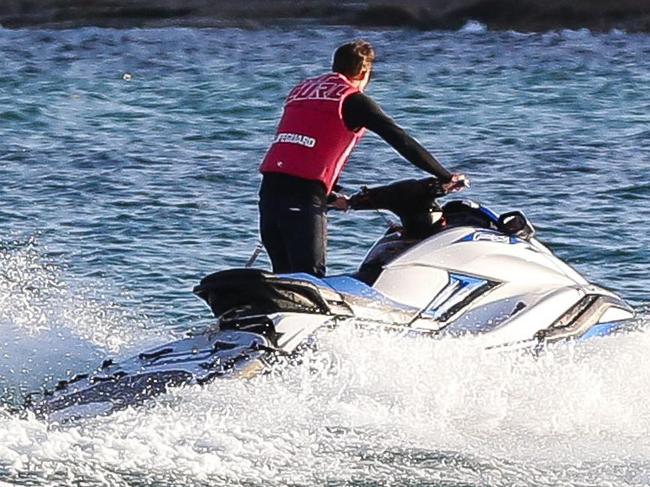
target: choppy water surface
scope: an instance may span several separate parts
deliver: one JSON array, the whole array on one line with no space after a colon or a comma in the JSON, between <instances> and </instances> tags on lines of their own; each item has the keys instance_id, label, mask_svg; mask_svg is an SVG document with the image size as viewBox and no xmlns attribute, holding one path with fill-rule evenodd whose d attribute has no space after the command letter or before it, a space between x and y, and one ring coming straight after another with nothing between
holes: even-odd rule
<instances>
[{"instance_id":1,"label":"choppy water surface","mask_svg":"<svg viewBox=\"0 0 650 487\"><path fill-rule=\"evenodd\" d=\"M586 31L528 35L468 29L459 33L359 32L342 28L298 28L294 30L136 30L0 31L0 397L6 406L18 401L22 392L96 365L104 356L125 354L210 322L207 311L189 291L205 273L244 263L256 244L256 168L270 139L286 92L299 78L321 72L338 43L362 35L376 44L379 59L369 93L451 168L470 174L474 184L467 196L490 204L496 211L523 208L536 225L541 239L593 281L619 292L637 308L642 322L648 320L650 184L650 37L622 34L593 35ZM555 349L539 359L483 352L476 342L436 342L372 335L341 329L322 337L322 353L304 366L248 382L225 382L175 392L143 408L63 428L0 413L0 481L29 485L312 485L650 485L649 333L594 341L582 350ZM330 222L330 272L349 271L384 228L379 215L335 215ZM368 136L351 160L343 182L351 191L361 184L421 175L372 135Z\"/></svg>"}]
</instances>

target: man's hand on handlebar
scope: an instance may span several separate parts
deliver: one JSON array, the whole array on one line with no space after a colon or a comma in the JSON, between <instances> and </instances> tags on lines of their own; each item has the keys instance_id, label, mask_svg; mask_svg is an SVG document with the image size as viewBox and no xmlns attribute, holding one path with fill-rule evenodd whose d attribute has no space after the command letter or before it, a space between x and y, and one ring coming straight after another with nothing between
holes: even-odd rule
<instances>
[{"instance_id":1,"label":"man's hand on handlebar","mask_svg":"<svg viewBox=\"0 0 650 487\"><path fill-rule=\"evenodd\" d=\"M349 197L335 192L330 193L327 198L327 210L347 211L351 209L357 210L372 209L386 209L398 215L414 211L415 208L425 209L436 206L435 199L450 193L458 192L470 187L469 178L460 173L454 173L449 182L443 183L438 179L431 177L419 180L404 180L395 182L388 185L371 188L364 187L358 192Z\"/></svg>"},{"instance_id":2,"label":"man's hand on handlebar","mask_svg":"<svg viewBox=\"0 0 650 487\"><path fill-rule=\"evenodd\" d=\"M333 192L329 195L328 200L328 209L343 211L347 211L350 206L350 199L348 196Z\"/></svg>"},{"instance_id":3,"label":"man's hand on handlebar","mask_svg":"<svg viewBox=\"0 0 650 487\"><path fill-rule=\"evenodd\" d=\"M453 173L450 181L442 185L443 190L448 193L458 192L470 187L470 183L469 179L464 174L458 173Z\"/></svg>"}]
</instances>

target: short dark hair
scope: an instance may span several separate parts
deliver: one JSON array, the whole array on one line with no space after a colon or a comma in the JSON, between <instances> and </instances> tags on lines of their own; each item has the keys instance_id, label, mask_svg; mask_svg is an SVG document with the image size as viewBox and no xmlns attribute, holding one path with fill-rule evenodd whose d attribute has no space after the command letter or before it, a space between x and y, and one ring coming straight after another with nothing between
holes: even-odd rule
<instances>
[{"instance_id":1,"label":"short dark hair","mask_svg":"<svg viewBox=\"0 0 650 487\"><path fill-rule=\"evenodd\" d=\"M335 52L333 58L332 70L347 76L356 76L365 70L369 70L374 62L375 56L374 50L369 42L362 40L357 40L340 46Z\"/></svg>"}]
</instances>

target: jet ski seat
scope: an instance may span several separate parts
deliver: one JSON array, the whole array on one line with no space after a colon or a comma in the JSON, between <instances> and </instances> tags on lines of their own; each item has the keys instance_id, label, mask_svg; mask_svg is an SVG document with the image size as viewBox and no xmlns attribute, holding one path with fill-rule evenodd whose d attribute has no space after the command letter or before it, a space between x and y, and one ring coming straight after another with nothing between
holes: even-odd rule
<instances>
[{"instance_id":1,"label":"jet ski seat","mask_svg":"<svg viewBox=\"0 0 650 487\"><path fill-rule=\"evenodd\" d=\"M299 279L300 274L279 276L259 269L240 268L216 272L203 278L193 291L199 297L207 303L216 317L220 317L227 312L239 314L243 312L248 315L255 314L269 314L279 312L308 312L322 314L353 314L340 295L325 284L319 285L317 279Z\"/></svg>"}]
</instances>

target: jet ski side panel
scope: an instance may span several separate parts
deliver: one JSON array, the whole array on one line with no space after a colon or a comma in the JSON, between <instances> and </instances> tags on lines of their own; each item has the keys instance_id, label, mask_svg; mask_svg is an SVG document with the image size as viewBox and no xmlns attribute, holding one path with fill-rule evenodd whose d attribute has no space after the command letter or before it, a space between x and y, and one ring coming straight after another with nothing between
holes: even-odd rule
<instances>
[{"instance_id":1,"label":"jet ski side panel","mask_svg":"<svg viewBox=\"0 0 650 487\"><path fill-rule=\"evenodd\" d=\"M426 265L397 265L393 264L386 267L380 275L373 287L378 291L394 300L416 308L421 308L425 306L437 295L442 291L449 281L448 272L444 269Z\"/></svg>"},{"instance_id":2,"label":"jet ski side panel","mask_svg":"<svg viewBox=\"0 0 650 487\"><path fill-rule=\"evenodd\" d=\"M513 299L505 297L487 302L481 302L461 316L457 317L445 330L446 335L457 336L467 333L479 333L486 336L488 343L492 345L530 340L541 330L549 327L562 316L565 312L585 295L583 291L573 288L563 288L541 294L537 293L517 296Z\"/></svg>"},{"instance_id":3,"label":"jet ski side panel","mask_svg":"<svg viewBox=\"0 0 650 487\"><path fill-rule=\"evenodd\" d=\"M589 336L589 331L601 323L628 321L634 317L634 312L624 301L608 292L594 286L586 288L578 287L563 288L539 297L528 306L524 306L525 300L531 296L521 296L520 306L515 305L512 309L512 314L493 321L485 321L485 316L479 316L482 306L478 306L447 327L444 332L454 335L461 335L466 332L484 334L490 347L521 342L532 342L545 343L566 340L578 339L584 336ZM611 327L607 330L601 326L601 334L614 333L619 327Z\"/></svg>"},{"instance_id":4,"label":"jet ski side panel","mask_svg":"<svg viewBox=\"0 0 650 487\"><path fill-rule=\"evenodd\" d=\"M524 282L530 280L550 286L575 285L588 285L587 281L549 252L540 252L536 247L527 242L489 230L470 227L459 227L446 230L425 240L405 252L388 265L386 269L402 267L409 265L426 266L487 278L499 282L520 281ZM377 282L376 287L381 290L381 275ZM405 270L403 280L409 271Z\"/></svg>"}]
</instances>

